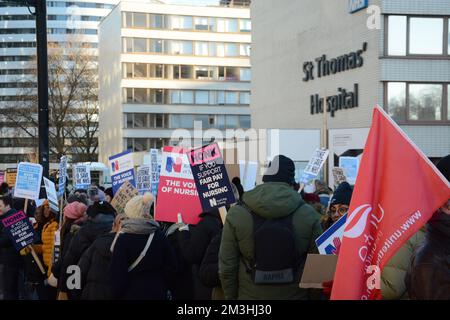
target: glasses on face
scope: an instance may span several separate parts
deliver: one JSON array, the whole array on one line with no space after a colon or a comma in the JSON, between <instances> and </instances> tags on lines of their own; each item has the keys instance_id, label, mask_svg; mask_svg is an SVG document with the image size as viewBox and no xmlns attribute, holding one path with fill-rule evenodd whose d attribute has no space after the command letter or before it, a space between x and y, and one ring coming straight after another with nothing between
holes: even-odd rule
<instances>
[{"instance_id":1,"label":"glasses on face","mask_svg":"<svg viewBox=\"0 0 450 320\"><path fill-rule=\"evenodd\" d=\"M334 205L329 208L329 210L331 213L332 214L338 213L341 216L345 215L348 211L349 207L346 205Z\"/></svg>"}]
</instances>

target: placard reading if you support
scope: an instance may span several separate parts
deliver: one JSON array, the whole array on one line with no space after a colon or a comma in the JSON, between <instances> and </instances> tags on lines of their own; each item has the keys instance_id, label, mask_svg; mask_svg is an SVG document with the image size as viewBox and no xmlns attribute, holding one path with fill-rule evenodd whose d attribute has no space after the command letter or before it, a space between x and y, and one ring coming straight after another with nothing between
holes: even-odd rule
<instances>
[{"instance_id":1,"label":"placard reading if you support","mask_svg":"<svg viewBox=\"0 0 450 320\"><path fill-rule=\"evenodd\" d=\"M194 178L201 203L204 211L208 211L214 208L222 207L236 202L225 166L217 143L216 143L187 152L192 172Z\"/></svg>"},{"instance_id":2,"label":"placard reading if you support","mask_svg":"<svg viewBox=\"0 0 450 320\"><path fill-rule=\"evenodd\" d=\"M19 251L33 243L34 235L34 230L29 219L23 211L18 212L10 215L0 220L9 236L16 250Z\"/></svg>"}]
</instances>

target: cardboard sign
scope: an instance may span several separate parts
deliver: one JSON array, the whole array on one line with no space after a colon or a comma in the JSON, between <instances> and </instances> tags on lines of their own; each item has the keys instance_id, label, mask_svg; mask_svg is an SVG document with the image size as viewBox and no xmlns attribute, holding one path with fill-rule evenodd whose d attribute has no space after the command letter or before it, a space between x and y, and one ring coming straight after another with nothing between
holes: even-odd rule
<instances>
[{"instance_id":1,"label":"cardboard sign","mask_svg":"<svg viewBox=\"0 0 450 320\"><path fill-rule=\"evenodd\" d=\"M157 194L158 189L159 179L161 168L161 162L158 154L158 150L156 149L151 149L150 152L150 157L151 183L151 190L152 194L156 196Z\"/></svg>"},{"instance_id":2,"label":"cardboard sign","mask_svg":"<svg viewBox=\"0 0 450 320\"><path fill-rule=\"evenodd\" d=\"M181 213L184 222L190 224L197 224L200 219L198 215L202 212L202 208L188 158L185 153L187 150L177 147L166 146L163 148L160 181L158 188L158 198L156 203L155 218L156 221L178 222L177 215Z\"/></svg>"},{"instance_id":3,"label":"cardboard sign","mask_svg":"<svg viewBox=\"0 0 450 320\"><path fill-rule=\"evenodd\" d=\"M5 171L1 170L0 171L0 183L1 185L4 181L5 183L5 173L6 175Z\"/></svg>"},{"instance_id":4,"label":"cardboard sign","mask_svg":"<svg viewBox=\"0 0 450 320\"><path fill-rule=\"evenodd\" d=\"M312 157L302 174L301 179L300 177L300 182L304 184L308 184L309 183L317 177L320 171L328 156L329 151L326 149L321 148L323 149L318 148L315 152Z\"/></svg>"},{"instance_id":5,"label":"cardboard sign","mask_svg":"<svg viewBox=\"0 0 450 320\"><path fill-rule=\"evenodd\" d=\"M137 190L129 181L125 181L114 196L113 201L112 199L111 204L116 210L117 214L125 214L124 210L126 205L128 201L139 194Z\"/></svg>"},{"instance_id":6,"label":"cardboard sign","mask_svg":"<svg viewBox=\"0 0 450 320\"><path fill-rule=\"evenodd\" d=\"M73 167L73 173L74 185L75 189L83 189L87 190L89 187L91 183L91 179L89 167L85 165L78 164Z\"/></svg>"},{"instance_id":7,"label":"cardboard sign","mask_svg":"<svg viewBox=\"0 0 450 320\"><path fill-rule=\"evenodd\" d=\"M34 230L32 225L29 219L22 210L7 217L1 219L1 223L2 223L14 246L17 251L19 251L33 243L34 237Z\"/></svg>"},{"instance_id":8,"label":"cardboard sign","mask_svg":"<svg viewBox=\"0 0 450 320\"><path fill-rule=\"evenodd\" d=\"M307 289L310 288L314 288L318 289L323 288L322 283L327 282L333 280L337 264L338 256L334 255L328 255L308 254L299 287Z\"/></svg>"},{"instance_id":9,"label":"cardboard sign","mask_svg":"<svg viewBox=\"0 0 450 320\"><path fill-rule=\"evenodd\" d=\"M7 169L6 172L6 181L7 183L10 187L15 185L17 176L17 169Z\"/></svg>"},{"instance_id":10,"label":"cardboard sign","mask_svg":"<svg viewBox=\"0 0 450 320\"><path fill-rule=\"evenodd\" d=\"M337 186L341 184L343 182L347 181L346 178L345 173L343 168L340 168L336 167L332 169L334 185Z\"/></svg>"},{"instance_id":11,"label":"cardboard sign","mask_svg":"<svg viewBox=\"0 0 450 320\"><path fill-rule=\"evenodd\" d=\"M42 177L43 169L41 165L32 163L25 162L21 162L18 166L16 183L14 190L14 197L35 200L39 198L40 189Z\"/></svg>"},{"instance_id":12,"label":"cardboard sign","mask_svg":"<svg viewBox=\"0 0 450 320\"><path fill-rule=\"evenodd\" d=\"M329 255L333 254L336 255L339 253L341 243L344 232L346 219L348 214L346 214L340 218L328 229L318 238L316 240L316 244L320 254Z\"/></svg>"},{"instance_id":13,"label":"cardboard sign","mask_svg":"<svg viewBox=\"0 0 450 320\"><path fill-rule=\"evenodd\" d=\"M59 177L58 192L58 196L61 197L64 195L65 187L66 183L67 167L67 158L66 156L62 156L60 161L59 168Z\"/></svg>"},{"instance_id":14,"label":"cardboard sign","mask_svg":"<svg viewBox=\"0 0 450 320\"><path fill-rule=\"evenodd\" d=\"M127 150L127 151L117 154L113 156L109 157L111 178L112 182L113 193L115 194L123 184L128 180L132 186L136 187L134 172L134 165L132 153L132 150Z\"/></svg>"},{"instance_id":15,"label":"cardboard sign","mask_svg":"<svg viewBox=\"0 0 450 320\"><path fill-rule=\"evenodd\" d=\"M44 183L48 201L51 209L55 212L59 212L58 199L56 191L55 184L50 180L44 177Z\"/></svg>"},{"instance_id":16,"label":"cardboard sign","mask_svg":"<svg viewBox=\"0 0 450 320\"><path fill-rule=\"evenodd\" d=\"M191 167L192 172L202 206L203 211L209 211L214 208L224 207L225 206L236 202L222 157L217 143L215 143L210 145L195 149L188 152L188 157Z\"/></svg>"},{"instance_id":17,"label":"cardboard sign","mask_svg":"<svg viewBox=\"0 0 450 320\"><path fill-rule=\"evenodd\" d=\"M359 167L359 158L355 157L340 157L339 160L339 167L343 168L348 182L350 183L348 184L354 185L356 181L358 171Z\"/></svg>"},{"instance_id":18,"label":"cardboard sign","mask_svg":"<svg viewBox=\"0 0 450 320\"><path fill-rule=\"evenodd\" d=\"M136 182L137 189L140 194L144 194L146 192L150 192L151 190L151 170L150 166L142 166L137 169Z\"/></svg>"}]
</instances>

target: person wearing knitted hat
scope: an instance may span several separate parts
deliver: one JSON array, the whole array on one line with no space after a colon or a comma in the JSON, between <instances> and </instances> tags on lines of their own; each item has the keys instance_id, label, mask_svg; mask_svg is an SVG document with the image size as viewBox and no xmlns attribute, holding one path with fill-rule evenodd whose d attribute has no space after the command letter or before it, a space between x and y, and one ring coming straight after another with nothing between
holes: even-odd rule
<instances>
[{"instance_id":1,"label":"person wearing knitted hat","mask_svg":"<svg viewBox=\"0 0 450 320\"><path fill-rule=\"evenodd\" d=\"M150 192L146 194L134 197L125 205L125 214L128 218L122 222L120 230L113 242L111 247L112 255L110 267L110 275L113 299L128 300L167 300L168 280L176 271L177 264L175 255L167 239L164 235L158 223L151 218L150 211L154 198Z\"/></svg>"},{"instance_id":2,"label":"person wearing knitted hat","mask_svg":"<svg viewBox=\"0 0 450 320\"><path fill-rule=\"evenodd\" d=\"M431 218L426 226L426 236L423 244L415 253L405 280L409 295L411 299L428 300L450 300L450 199L448 199ZM450 154L438 161L436 167L450 183Z\"/></svg>"},{"instance_id":3,"label":"person wearing knitted hat","mask_svg":"<svg viewBox=\"0 0 450 320\"><path fill-rule=\"evenodd\" d=\"M88 207L83 203L75 201L66 205L63 210L63 221L62 225L60 229L60 237L61 241L60 246L60 252L59 259L53 264L51 269L52 273L55 278L60 279L62 275L63 269L62 269L64 258L67 253L71 243L74 236L80 229L87 219L86 211ZM58 290L61 290L62 285L61 281L58 281Z\"/></svg>"},{"instance_id":4,"label":"person wearing knitted hat","mask_svg":"<svg viewBox=\"0 0 450 320\"><path fill-rule=\"evenodd\" d=\"M348 182L342 182L336 189L333 194L330 200L328 209L327 210L327 215L325 215L322 224L323 229L326 230L344 215L348 212L351 200L353 190Z\"/></svg>"},{"instance_id":5,"label":"person wearing knitted hat","mask_svg":"<svg viewBox=\"0 0 450 320\"><path fill-rule=\"evenodd\" d=\"M225 298L233 300L238 299L308 299L310 291L298 287L303 267L300 262L310 252L317 252L313 241L323 233L320 223L320 216L312 207L305 203L294 189L296 168L294 162L289 158L283 155L277 155L270 163L262 179L264 183L243 194L242 202L230 208L223 228L219 254L219 275ZM269 285L258 282L263 276L256 281L256 273L254 259L257 254L264 257L265 262L271 261L271 270L275 270L274 265L282 271L280 262L291 267L288 276L293 281L278 281L274 278L265 278L261 280L275 280ZM284 223L289 230L290 240L299 239L294 243L290 242L284 247L279 246L278 238L271 239L267 242L256 243L255 235L265 228L255 226L272 226L275 230L274 219ZM292 257L290 261L286 262L288 257ZM287 238L282 243L287 243ZM298 256L298 260L293 257Z\"/></svg>"},{"instance_id":6,"label":"person wearing knitted hat","mask_svg":"<svg viewBox=\"0 0 450 320\"><path fill-rule=\"evenodd\" d=\"M68 294L71 300L76 300L80 298L81 294L81 290L77 289L69 290L67 287L67 280L71 273L66 272L70 266L77 265L82 255L92 244L97 238L105 234L109 233L112 227L116 213L115 209L108 203L104 201L102 202L97 201L88 207L86 212L88 217L86 221L76 233L71 242L67 252L64 257L63 261L61 279L61 292Z\"/></svg>"}]
</instances>

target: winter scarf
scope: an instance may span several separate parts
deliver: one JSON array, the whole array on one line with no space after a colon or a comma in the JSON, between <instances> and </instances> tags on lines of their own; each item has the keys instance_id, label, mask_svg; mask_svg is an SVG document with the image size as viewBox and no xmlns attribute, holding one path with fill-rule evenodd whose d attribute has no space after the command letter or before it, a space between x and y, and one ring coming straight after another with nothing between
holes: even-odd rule
<instances>
[{"instance_id":1,"label":"winter scarf","mask_svg":"<svg viewBox=\"0 0 450 320\"><path fill-rule=\"evenodd\" d=\"M115 244L120 234L126 233L129 234L137 234L150 235L160 228L159 224L155 221L150 219L142 218L135 218L131 219L127 219L123 221L121 225L120 230L116 235L111 246L111 252L113 252Z\"/></svg>"}]
</instances>

